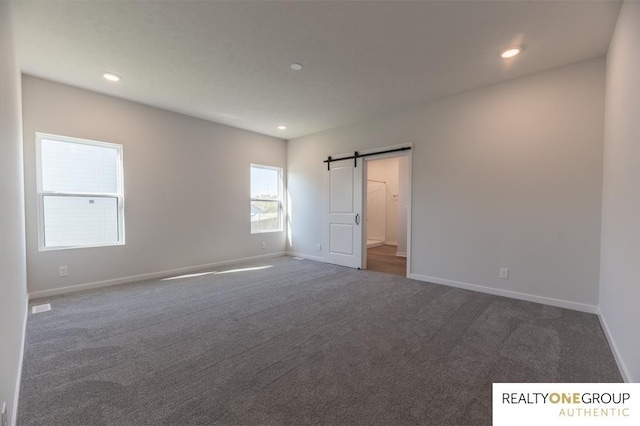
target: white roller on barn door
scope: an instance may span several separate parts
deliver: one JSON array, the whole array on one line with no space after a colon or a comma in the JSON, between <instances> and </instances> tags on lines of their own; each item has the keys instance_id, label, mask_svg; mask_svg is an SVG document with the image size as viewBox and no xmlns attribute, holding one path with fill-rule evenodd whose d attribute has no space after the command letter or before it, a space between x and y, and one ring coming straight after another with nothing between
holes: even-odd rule
<instances>
[{"instance_id":1,"label":"white roller on barn door","mask_svg":"<svg viewBox=\"0 0 640 426\"><path fill-rule=\"evenodd\" d=\"M326 236L327 252L326 260L331 263L360 269L362 260L362 215L360 210L362 205L362 184L363 170L362 159L358 159L357 167L354 166L354 159L331 162L329 172L329 205L327 219L328 224L327 228L328 235Z\"/></svg>"}]
</instances>

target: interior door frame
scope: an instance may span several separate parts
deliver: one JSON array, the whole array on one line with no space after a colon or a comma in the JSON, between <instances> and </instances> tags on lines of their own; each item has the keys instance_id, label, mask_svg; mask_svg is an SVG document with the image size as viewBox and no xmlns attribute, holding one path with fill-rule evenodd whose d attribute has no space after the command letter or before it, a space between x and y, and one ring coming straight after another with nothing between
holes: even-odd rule
<instances>
[{"instance_id":1,"label":"interior door frame","mask_svg":"<svg viewBox=\"0 0 640 426\"><path fill-rule=\"evenodd\" d=\"M411 146L411 150L401 151L363 157L362 200L361 212L362 220L362 238L361 243L362 247L362 251L361 269L367 269L367 189L367 176L368 162L382 159L407 157L407 203L406 216L407 225L406 236L407 240L406 257L407 260L406 265L405 277L409 277L411 273L411 254L412 250L411 237L411 226L412 222L411 218L412 204L412 165L413 144L401 144L403 145L388 146L365 150L358 152L361 154L374 153L378 151L392 150L402 147Z\"/></svg>"}]
</instances>

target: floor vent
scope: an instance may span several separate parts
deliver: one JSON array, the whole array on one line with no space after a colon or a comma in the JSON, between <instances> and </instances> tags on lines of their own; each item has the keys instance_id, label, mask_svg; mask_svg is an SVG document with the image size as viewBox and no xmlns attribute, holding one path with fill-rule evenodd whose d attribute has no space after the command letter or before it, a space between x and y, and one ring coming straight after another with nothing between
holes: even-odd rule
<instances>
[{"instance_id":1,"label":"floor vent","mask_svg":"<svg viewBox=\"0 0 640 426\"><path fill-rule=\"evenodd\" d=\"M36 314L49 311L51 310L51 306L48 302L47 304L37 305L32 307L32 314Z\"/></svg>"}]
</instances>

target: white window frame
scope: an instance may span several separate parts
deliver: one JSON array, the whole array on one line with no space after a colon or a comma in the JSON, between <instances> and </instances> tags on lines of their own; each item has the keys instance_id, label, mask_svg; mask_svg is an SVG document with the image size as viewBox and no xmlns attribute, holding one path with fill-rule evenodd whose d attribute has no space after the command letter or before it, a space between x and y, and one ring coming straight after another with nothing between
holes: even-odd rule
<instances>
[{"instance_id":1,"label":"white window frame","mask_svg":"<svg viewBox=\"0 0 640 426\"><path fill-rule=\"evenodd\" d=\"M38 237L39 251L45 251L125 245L124 206L123 158L123 145L78 138L36 132L36 164ZM117 174L117 193L109 193L71 192L47 191L43 191L42 160L42 139L52 140L69 143L109 148L117 150L116 172ZM45 246L44 211L44 196L66 196L100 198L116 198L118 207L117 215L118 219L118 241L111 243L89 244L66 246Z\"/></svg>"},{"instance_id":2,"label":"white window frame","mask_svg":"<svg viewBox=\"0 0 640 426\"><path fill-rule=\"evenodd\" d=\"M254 201L271 202L278 201L279 221L277 230L258 230L256 231L250 228L251 234L257 234L268 233L283 232L284 209L283 206L283 168L279 167L250 163L250 194L251 192L251 170L254 168L258 168L276 171L278 172L278 200L264 198L254 197L250 195L250 203Z\"/></svg>"}]
</instances>

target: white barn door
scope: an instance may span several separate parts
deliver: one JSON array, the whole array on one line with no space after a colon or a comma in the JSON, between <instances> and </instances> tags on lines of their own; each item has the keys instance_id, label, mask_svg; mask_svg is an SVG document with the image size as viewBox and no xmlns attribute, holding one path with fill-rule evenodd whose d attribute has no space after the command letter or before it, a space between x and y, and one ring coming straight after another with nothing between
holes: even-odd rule
<instances>
[{"instance_id":1,"label":"white barn door","mask_svg":"<svg viewBox=\"0 0 640 426\"><path fill-rule=\"evenodd\" d=\"M353 159L348 160L330 162L329 177L329 202L328 221L326 241L327 247L327 255L326 260L331 263L354 268L361 268L362 260L362 214L361 210L362 202L363 161L359 158L356 168Z\"/></svg>"}]
</instances>

